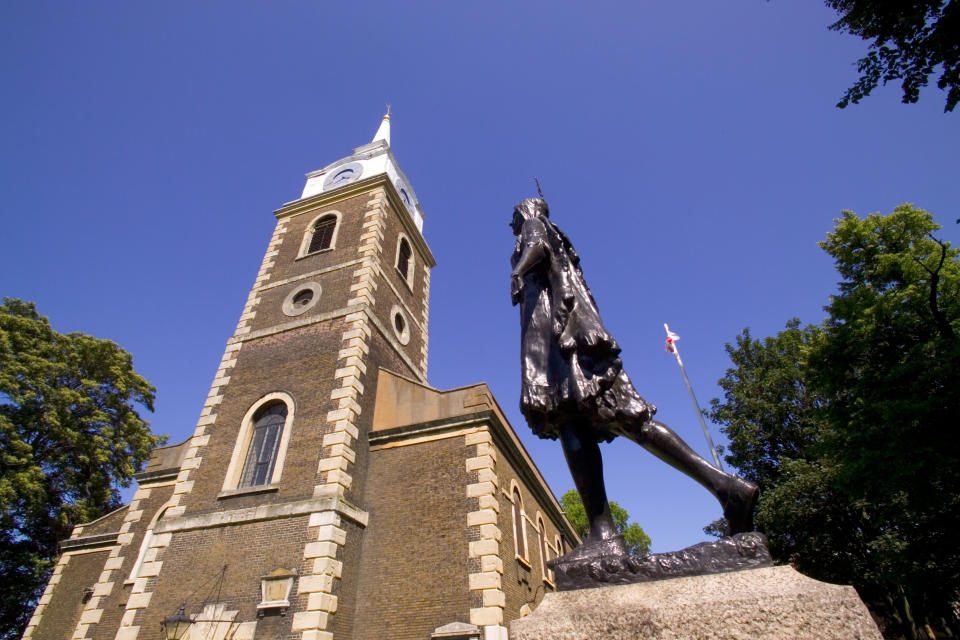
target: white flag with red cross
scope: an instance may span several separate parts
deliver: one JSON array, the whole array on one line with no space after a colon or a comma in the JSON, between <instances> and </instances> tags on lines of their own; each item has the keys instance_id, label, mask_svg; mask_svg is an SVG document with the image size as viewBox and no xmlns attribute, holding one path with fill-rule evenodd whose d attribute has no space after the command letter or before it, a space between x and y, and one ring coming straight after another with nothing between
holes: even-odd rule
<instances>
[{"instance_id":1,"label":"white flag with red cross","mask_svg":"<svg viewBox=\"0 0 960 640\"><path fill-rule=\"evenodd\" d=\"M675 342L681 337L670 330L667 324L664 325L667 335L665 343L665 348L666 352L671 353L676 353L676 349Z\"/></svg>"}]
</instances>

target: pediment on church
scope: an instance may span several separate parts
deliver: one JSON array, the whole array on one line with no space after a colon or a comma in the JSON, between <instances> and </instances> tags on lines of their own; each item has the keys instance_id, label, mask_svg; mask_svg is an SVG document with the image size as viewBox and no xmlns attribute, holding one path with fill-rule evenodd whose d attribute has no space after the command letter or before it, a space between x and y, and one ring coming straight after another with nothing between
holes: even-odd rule
<instances>
[{"instance_id":1,"label":"pediment on church","mask_svg":"<svg viewBox=\"0 0 960 640\"><path fill-rule=\"evenodd\" d=\"M452 622L435 629L431 635L431 639L455 640L472 640L479 639L480 635L480 628L472 624L461 622Z\"/></svg>"}]
</instances>

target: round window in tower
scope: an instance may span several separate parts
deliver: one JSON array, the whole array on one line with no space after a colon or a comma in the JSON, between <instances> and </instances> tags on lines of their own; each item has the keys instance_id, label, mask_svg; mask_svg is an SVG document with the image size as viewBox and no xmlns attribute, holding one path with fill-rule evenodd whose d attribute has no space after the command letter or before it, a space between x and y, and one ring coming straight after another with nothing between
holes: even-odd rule
<instances>
[{"instance_id":1,"label":"round window in tower","mask_svg":"<svg viewBox=\"0 0 960 640\"><path fill-rule=\"evenodd\" d=\"M293 304L295 308L300 308L310 303L314 296L312 289L303 289L295 294L293 300Z\"/></svg>"},{"instance_id":2,"label":"round window in tower","mask_svg":"<svg viewBox=\"0 0 960 640\"><path fill-rule=\"evenodd\" d=\"M410 337L409 322L403 309L398 305L394 305L391 311L392 325L395 334L400 343L404 345L408 344Z\"/></svg>"},{"instance_id":3,"label":"round window in tower","mask_svg":"<svg viewBox=\"0 0 960 640\"><path fill-rule=\"evenodd\" d=\"M282 310L285 315L290 316L297 316L304 313L314 307L320 299L321 292L321 288L319 284L315 282L297 283L284 300L282 304Z\"/></svg>"}]
</instances>

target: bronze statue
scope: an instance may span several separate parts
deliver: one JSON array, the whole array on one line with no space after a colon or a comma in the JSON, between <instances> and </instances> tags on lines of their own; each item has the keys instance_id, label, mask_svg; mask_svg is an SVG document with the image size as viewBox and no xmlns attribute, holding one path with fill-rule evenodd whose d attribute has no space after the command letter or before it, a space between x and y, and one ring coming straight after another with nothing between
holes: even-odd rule
<instances>
[{"instance_id":1,"label":"bronze statue","mask_svg":"<svg viewBox=\"0 0 960 640\"><path fill-rule=\"evenodd\" d=\"M521 307L522 412L534 433L541 438L559 439L589 520L590 534L576 553L581 555L606 552L625 553L610 514L603 478L599 444L623 435L700 483L719 500L728 525L727 536L752 530L752 514L759 491L755 484L719 470L691 449L672 429L653 419L657 408L639 396L623 368L618 344L604 327L592 295L583 278L578 255L566 235L550 220L547 202L542 198L522 200L514 209L511 227L517 239L511 262L511 295L513 304Z\"/></svg>"}]
</instances>

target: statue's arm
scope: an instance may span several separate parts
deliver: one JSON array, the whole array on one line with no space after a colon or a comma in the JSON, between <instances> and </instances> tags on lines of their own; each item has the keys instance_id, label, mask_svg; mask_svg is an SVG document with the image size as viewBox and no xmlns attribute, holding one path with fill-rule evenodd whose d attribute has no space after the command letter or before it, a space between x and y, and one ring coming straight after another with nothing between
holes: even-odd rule
<instances>
[{"instance_id":1,"label":"statue's arm","mask_svg":"<svg viewBox=\"0 0 960 640\"><path fill-rule=\"evenodd\" d=\"M526 220L523 226L520 238L521 252L511 273L511 300L514 305L518 304L523 286L523 277L530 271L549 258L549 253L542 223L537 220Z\"/></svg>"}]
</instances>

